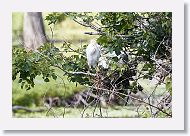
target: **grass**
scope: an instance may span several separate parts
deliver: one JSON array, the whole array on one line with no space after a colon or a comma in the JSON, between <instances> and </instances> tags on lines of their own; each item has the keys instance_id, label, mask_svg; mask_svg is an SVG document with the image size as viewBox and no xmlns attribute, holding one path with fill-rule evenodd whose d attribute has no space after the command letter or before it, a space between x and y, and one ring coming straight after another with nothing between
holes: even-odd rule
<instances>
[{"instance_id":1,"label":"grass","mask_svg":"<svg viewBox=\"0 0 190 136\"><path fill-rule=\"evenodd\" d=\"M100 113L98 107L94 112L95 107L90 107L85 110L85 113L83 108L74 108L68 107L70 108L59 107L55 107L48 111L48 110L41 112L35 112L33 113L25 112L21 110L15 113L13 113L13 117L16 118L80 118L82 117L86 118L90 118L94 117L99 118ZM109 106L110 107L102 108L102 116L106 118L147 118L151 118L151 115L149 109L148 110L146 106L140 106L137 113L137 107L133 106L117 106L113 107ZM158 118L165 118L166 116L164 113L160 112L159 111ZM39 106L38 108L40 108ZM35 109L34 107L33 109Z\"/></svg>"},{"instance_id":2,"label":"grass","mask_svg":"<svg viewBox=\"0 0 190 136\"><path fill-rule=\"evenodd\" d=\"M82 41L84 45L85 44L89 42L91 38L92 39L97 37L98 36L87 35L83 33L86 32L92 32L94 31L89 28L85 27L78 24L69 18L66 18L65 20L60 23L55 25L56 26L51 26L53 29L54 38L57 39L63 39L69 42L70 42L75 45L80 47ZM52 37L52 33L50 27L50 25L49 27L46 20L44 23L45 24L45 28L47 36L50 38ZM43 13L43 17L44 17L49 13Z\"/></svg>"},{"instance_id":3,"label":"grass","mask_svg":"<svg viewBox=\"0 0 190 136\"><path fill-rule=\"evenodd\" d=\"M27 117L32 118L41 117L54 118L54 116L61 118L80 118L82 117L83 109L81 108L66 108L60 107L62 108L53 108L53 110L50 110L50 112L45 111L40 113L26 113L21 111L17 113L14 113L13 117L22 118ZM135 110L135 107L128 107L118 106L114 108L113 107L103 108L102 109L103 117L109 117L114 118L119 117L123 118L128 117L132 118L137 117L138 114L137 113ZM94 113L94 107L90 107L84 112L83 117L88 118L94 117L93 116L93 111L95 116L95 117L99 117L99 109L97 108Z\"/></svg>"},{"instance_id":4,"label":"grass","mask_svg":"<svg viewBox=\"0 0 190 136\"><path fill-rule=\"evenodd\" d=\"M154 91L154 94L157 96L159 96L165 93L166 91L165 85L164 84L158 85L156 88L156 85L151 83L151 80L145 79L139 79L138 82L143 88L143 90L145 93L149 95Z\"/></svg>"},{"instance_id":5,"label":"grass","mask_svg":"<svg viewBox=\"0 0 190 136\"><path fill-rule=\"evenodd\" d=\"M38 106L43 105L43 100L44 96L47 97L56 97L65 98L70 96L77 92L81 91L85 89L83 86L79 85L76 88L76 84L68 81L66 77L64 77L64 83L60 80L56 81L52 79L48 83L44 83L43 79L41 77L37 77L35 80L35 87L27 91L25 89L21 89L19 83L18 85L18 80L17 78L14 82L13 80L12 99L12 104L15 105L30 106L28 107L34 106Z\"/></svg>"},{"instance_id":6,"label":"grass","mask_svg":"<svg viewBox=\"0 0 190 136\"><path fill-rule=\"evenodd\" d=\"M46 84L41 76L39 76L33 81L35 81L35 85L34 87L27 91L25 89L21 89L21 87L19 83L18 84L19 79L17 76L17 78L12 84L12 104L15 105L29 106L30 107L43 105L43 100L44 96L47 97L56 97L65 98L70 96L77 92L81 91L85 89L83 86L79 85L76 86L76 83L68 81L67 77L65 76L60 78L59 76L56 81L52 79L50 79L50 82L46 82ZM56 73L61 76L62 74L61 70L57 69L56 68Z\"/></svg>"},{"instance_id":7,"label":"grass","mask_svg":"<svg viewBox=\"0 0 190 136\"><path fill-rule=\"evenodd\" d=\"M94 32L92 29L82 26L78 24L69 18L67 17L66 19L59 23L54 26L53 25L49 26L47 20L46 22L45 17L50 13L48 12L44 12L42 15L44 20L44 24L46 35L47 37L51 39L52 37L52 32L50 28L50 26L53 30L53 38L57 40L67 40L65 41L70 42L74 45L78 47L80 47L82 41L82 44L86 44L91 40L89 39L97 38L97 36L91 35L87 35L83 33L86 32ZM17 45L21 43L21 42L18 41L19 36L22 36L23 29L24 13L22 12L13 12L12 17L13 22L12 25L13 41L13 45ZM62 43L55 43L56 46L62 46Z\"/></svg>"}]
</instances>

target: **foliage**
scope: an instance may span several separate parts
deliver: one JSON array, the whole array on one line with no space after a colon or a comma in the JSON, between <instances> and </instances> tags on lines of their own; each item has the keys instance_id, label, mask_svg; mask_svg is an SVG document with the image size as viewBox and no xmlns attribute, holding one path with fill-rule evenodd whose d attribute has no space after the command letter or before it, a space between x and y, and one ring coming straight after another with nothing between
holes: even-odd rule
<instances>
[{"instance_id":1,"label":"foliage","mask_svg":"<svg viewBox=\"0 0 190 136\"><path fill-rule=\"evenodd\" d=\"M48 43L41 47L36 51L27 51L22 48L13 48L13 74L12 78L14 81L18 75L19 77L19 83L21 84L21 88L30 89L35 85L34 79L38 76L42 76L44 82L49 82L51 77L56 81L58 77L60 78L67 77L69 81L82 85L99 87L110 90L115 88L125 94L129 94L125 90L135 93L143 90L138 81L140 79L151 79L155 78L158 80L158 84L165 84L167 91L172 92L172 69L171 65L172 63L171 53L172 49L172 13L168 12L142 12L144 13L133 12L129 13L125 12L122 13L118 12L108 12L92 13L88 12L78 13L68 12L70 13L53 13L46 16L46 20L49 25L55 24L66 17L70 17L75 22L82 26L90 28L93 32L86 32L86 34L93 35L98 35L97 42L101 45L102 51L102 57L105 57L108 61L109 68L105 70L100 65L98 69L94 69L90 71L95 77L88 74L89 70L86 62L85 49L87 45L85 44L77 48L72 48L72 43L64 41L62 47L60 48L55 47L53 43ZM60 69L62 73L57 74L55 69ZM101 87L98 85L99 81L102 81ZM68 55L71 51L72 55ZM138 68L140 64L142 68Z\"/></svg>"},{"instance_id":2,"label":"foliage","mask_svg":"<svg viewBox=\"0 0 190 136\"><path fill-rule=\"evenodd\" d=\"M55 73L55 69L53 69L51 68L51 65L54 61L51 62L50 61L48 61L49 58L48 59L46 57L52 57L52 55L56 52L56 48L46 48L47 46L43 46L42 48L45 48L48 53L47 53L47 56L46 57L40 56L40 54L36 52L32 52L30 51L28 52L25 49L22 48L17 48L17 47L15 47L13 48L13 56L16 56L16 57L13 57L13 60L12 60L12 67L13 67L13 71L12 71L12 78L14 80L16 79L18 73L19 74L19 81L18 82L21 84L21 88L23 88L23 87L26 88L28 90L31 89L31 87L34 87L35 84L34 84L34 80L36 78L36 76L40 76L41 74L45 82L49 82L49 79L51 77L56 80L57 77Z\"/></svg>"},{"instance_id":3,"label":"foliage","mask_svg":"<svg viewBox=\"0 0 190 136\"><path fill-rule=\"evenodd\" d=\"M37 76L35 80L35 86L28 91L25 91L25 89L21 89L18 83L18 78L13 82L12 100L12 104L15 105L30 106L28 107L35 106L39 106L43 105L43 98L46 97L52 97L66 98L71 96L78 92L83 90L85 88L79 85L76 87L75 83L68 82L66 78L66 77L63 79L58 78L55 82L55 80L51 78L50 81L51 82L46 82L46 84L43 84L44 80L42 77L38 76ZM56 73L59 73L58 69L57 71L56 69ZM64 83L62 83L62 80L64 80Z\"/></svg>"},{"instance_id":4,"label":"foliage","mask_svg":"<svg viewBox=\"0 0 190 136\"><path fill-rule=\"evenodd\" d=\"M106 50L109 54L114 52L118 56L123 52L129 55L130 61L127 63L136 67L139 63L143 62L144 66L141 72L149 72L145 74L141 74L143 78L147 79L149 78L151 79L155 73L157 73L163 69L168 73L163 76L171 75L171 65L172 35L172 12L142 13L113 13L111 12L107 13L101 12L96 14L92 13L64 13L69 16L81 25L92 28L100 34L99 38L97 40L104 50ZM162 63L165 59L168 62L165 64ZM111 59L115 62L119 61L116 59ZM160 60L161 64L159 66L158 63ZM99 26L93 24L98 24L99 22Z\"/></svg>"},{"instance_id":5,"label":"foliage","mask_svg":"<svg viewBox=\"0 0 190 136\"><path fill-rule=\"evenodd\" d=\"M160 60L168 59L171 63L171 58L167 57L171 55L171 26L171 19L172 15L168 12L156 13L114 13L110 12L106 13L102 12L98 13L55 13L50 14L45 18L50 24L54 24L65 16L67 15L76 21L79 22L85 26L88 26L96 30L101 33L101 34L97 40L100 45L109 53L114 53L118 56L123 52L129 55L130 59L128 64L135 65L137 68L137 63L144 62L144 66L142 71L147 71L148 73L143 75L143 78L151 77L156 70L156 59L162 59ZM61 68L64 72L64 74L67 74L69 79L74 82L78 82L81 84L91 84L88 78L84 76L78 75L74 75L68 72L78 72L76 71L86 72L88 69L86 62L85 54L84 50L86 46L85 45L80 49L75 50L76 54L69 57L65 57L64 52L65 53L72 51L70 47L70 43L64 43L63 48L64 53L62 54L59 49L49 44L43 45L38 51L40 52L27 52L23 49L13 50L13 80L15 79L17 74L20 73L20 78L19 82L22 88L26 82L30 85L25 85L25 89L29 89L34 86L34 78L38 75L42 75L45 82L48 82L50 77L56 80L57 76L55 75L54 70L51 66ZM111 64L112 68L116 69L120 69L121 66L117 65L118 59L113 58ZM93 22L97 22L101 24L101 28L94 25L93 26Z\"/></svg>"},{"instance_id":6,"label":"foliage","mask_svg":"<svg viewBox=\"0 0 190 136\"><path fill-rule=\"evenodd\" d=\"M81 71L87 71L87 66L85 57L82 55L72 55L68 57L64 56L64 54L60 53L59 49L50 44L44 44L46 45L40 47L36 52L31 51L27 52L25 49L21 48L14 47L13 50L13 56L12 65L13 69L12 74L12 78L14 81L19 73L19 79L18 83L20 83L22 89L23 87L27 90L32 89L30 88L35 86L34 79L38 76L42 76L45 82L49 82L52 77L55 81L57 78L57 76L60 76L67 75L69 80L73 82L78 82L81 84L85 84L84 81L88 81L88 78L84 77L80 75L75 75L71 73L68 72L70 71L74 72ZM55 70L57 68L58 68L63 71L63 75L56 75ZM70 50L66 49L65 48L64 52L68 52Z\"/></svg>"},{"instance_id":7,"label":"foliage","mask_svg":"<svg viewBox=\"0 0 190 136\"><path fill-rule=\"evenodd\" d=\"M56 23L60 23L61 22L64 20L65 20L66 16L65 15L58 12L54 12L46 16L45 20L48 20L48 25L54 24L55 26Z\"/></svg>"}]
</instances>

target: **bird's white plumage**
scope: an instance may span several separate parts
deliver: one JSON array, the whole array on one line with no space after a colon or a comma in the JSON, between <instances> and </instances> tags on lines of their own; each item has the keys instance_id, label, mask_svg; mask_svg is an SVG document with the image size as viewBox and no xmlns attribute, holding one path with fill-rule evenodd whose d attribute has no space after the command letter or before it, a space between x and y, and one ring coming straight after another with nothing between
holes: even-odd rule
<instances>
[{"instance_id":1,"label":"bird's white plumage","mask_svg":"<svg viewBox=\"0 0 190 136\"><path fill-rule=\"evenodd\" d=\"M87 59L89 68L94 67L96 66L100 57L101 53L100 45L97 44L96 40L91 40L89 45L87 46L86 51Z\"/></svg>"},{"instance_id":2,"label":"bird's white plumage","mask_svg":"<svg viewBox=\"0 0 190 136\"><path fill-rule=\"evenodd\" d=\"M106 57L102 56L103 57L100 57L99 61L98 66L102 66L104 69L108 69L109 65L109 63Z\"/></svg>"}]
</instances>

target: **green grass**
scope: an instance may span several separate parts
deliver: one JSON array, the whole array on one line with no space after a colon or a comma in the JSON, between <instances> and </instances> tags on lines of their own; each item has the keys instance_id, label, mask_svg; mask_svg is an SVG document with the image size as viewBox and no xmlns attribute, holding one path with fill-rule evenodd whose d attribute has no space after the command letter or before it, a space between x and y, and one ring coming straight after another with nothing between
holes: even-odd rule
<instances>
[{"instance_id":1,"label":"green grass","mask_svg":"<svg viewBox=\"0 0 190 136\"><path fill-rule=\"evenodd\" d=\"M13 117L22 118L26 118L24 117L31 118L40 117L40 118L44 117L51 118L57 117L62 118L80 118L82 117L83 109L81 108L66 108L62 107L60 108L54 108L48 112L46 111L39 113L26 113L21 111L17 113L14 113ZM137 113L135 110L135 107L126 107L118 106L114 108L113 107L103 108L102 109L102 113L103 117L113 117L111 118L119 117L123 118L128 117L132 118L137 117L138 114ZM83 117L88 118L94 117L93 116L93 111L95 116L95 117L99 117L100 114L99 109L100 108L96 108L95 113L94 111L95 107L90 107L84 112Z\"/></svg>"},{"instance_id":2,"label":"green grass","mask_svg":"<svg viewBox=\"0 0 190 136\"><path fill-rule=\"evenodd\" d=\"M53 39L62 40L67 40L65 41L70 42L74 45L78 47L82 46L81 45L81 40L83 45L89 43L90 39L97 38L97 36L87 35L83 33L86 32L94 32L92 29L82 26L78 24L69 18L68 17L64 20L62 22L58 23L54 26L53 25L49 26L47 20L46 22L45 18L49 13L50 12L45 12L41 15L43 15L45 31L48 38L52 39L52 32L50 28L50 26L53 30ZM13 12L12 17L13 23L12 23L13 41L13 45L17 45L22 43L20 41L19 43L18 36L22 36L23 29L24 13L22 12ZM57 43L54 45L58 46L62 46L62 43Z\"/></svg>"},{"instance_id":3,"label":"green grass","mask_svg":"<svg viewBox=\"0 0 190 136\"><path fill-rule=\"evenodd\" d=\"M35 87L27 91L25 89L21 89L19 84L18 83L18 79L13 82L12 101L13 105L17 105L30 106L35 105L39 106L42 105L44 95L46 97L65 97L65 98L72 95L77 92L81 91L85 88L84 87L79 85L76 87L76 84L68 81L65 76L64 81L65 82L64 84L60 82L60 83L57 82L52 79L50 82L46 83L44 83L43 79L40 77L39 77L35 80L36 84Z\"/></svg>"},{"instance_id":4,"label":"green grass","mask_svg":"<svg viewBox=\"0 0 190 136\"><path fill-rule=\"evenodd\" d=\"M66 76L61 78L58 77L58 79L56 81L52 79L50 79L50 82L45 83L42 77L38 76L35 80L35 86L29 90L27 92L25 89L21 89L21 87L19 83L18 82L19 78L16 79L12 84L13 88L12 89L12 103L13 105L32 106L38 106L43 105L43 100L44 96L47 97L63 97L65 98L70 96L77 92L81 91L85 89L83 86L79 85L78 84L76 88L76 83L70 82L68 81ZM60 75L61 75L61 71L57 70L56 69L56 73Z\"/></svg>"},{"instance_id":5,"label":"green grass","mask_svg":"<svg viewBox=\"0 0 190 136\"><path fill-rule=\"evenodd\" d=\"M94 111L95 107L88 107L84 112L84 109L82 108L74 108L68 107L70 108L59 107L55 107L48 111L48 109L43 112L39 112L31 113L25 112L21 110L15 113L13 113L13 117L16 118L82 118L80 117L89 118L96 117L96 118L100 117L100 113L99 108L95 108L97 109ZM147 118L151 118L151 115L149 110L144 106L140 106L137 113L137 107L133 106L120 106L110 107L110 106L106 108L102 108L102 116L106 118ZM158 118L165 118L166 116L164 113L160 112L159 111ZM41 107L36 107L39 108Z\"/></svg>"},{"instance_id":6,"label":"green grass","mask_svg":"<svg viewBox=\"0 0 190 136\"><path fill-rule=\"evenodd\" d=\"M154 94L157 96L161 95L166 92L166 89L164 84L160 85L159 84L156 88L156 85L151 83L151 80L145 79L139 79L138 82L143 88L143 90L145 93L149 95L154 91Z\"/></svg>"},{"instance_id":7,"label":"green grass","mask_svg":"<svg viewBox=\"0 0 190 136\"><path fill-rule=\"evenodd\" d=\"M83 33L86 32L95 32L92 29L82 26L78 24L69 18L66 18L65 20L60 23L56 24L55 26L51 26L53 28L53 32L54 36L53 37L56 39L63 39L69 42L70 42L75 45L80 47L82 41L83 44L89 43L90 39L97 38L97 36L87 35ZM50 39L52 36L52 32L51 32L50 25L49 27L47 21L44 21L44 22L46 33ZM43 17L45 18L45 16L49 13L43 13Z\"/></svg>"}]
</instances>

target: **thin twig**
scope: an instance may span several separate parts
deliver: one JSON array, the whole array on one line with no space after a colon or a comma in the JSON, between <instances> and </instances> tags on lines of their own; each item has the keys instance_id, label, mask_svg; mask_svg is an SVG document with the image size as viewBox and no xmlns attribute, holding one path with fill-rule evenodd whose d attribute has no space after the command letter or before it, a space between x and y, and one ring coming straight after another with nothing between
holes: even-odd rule
<instances>
[{"instance_id":1,"label":"thin twig","mask_svg":"<svg viewBox=\"0 0 190 136\"><path fill-rule=\"evenodd\" d=\"M148 105L153 107L166 114L167 116L172 117L172 115L164 111L158 107L156 107L156 106L146 102L143 100L133 97L133 96L122 93L118 92L115 91L114 93L117 94L119 94L127 97L128 96L133 99ZM114 92L111 90L100 88L98 88L94 87L94 89L99 90L111 92ZM89 87L91 87L90 85Z\"/></svg>"}]
</instances>

